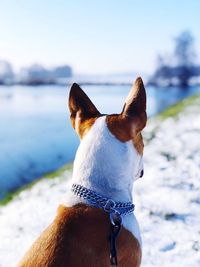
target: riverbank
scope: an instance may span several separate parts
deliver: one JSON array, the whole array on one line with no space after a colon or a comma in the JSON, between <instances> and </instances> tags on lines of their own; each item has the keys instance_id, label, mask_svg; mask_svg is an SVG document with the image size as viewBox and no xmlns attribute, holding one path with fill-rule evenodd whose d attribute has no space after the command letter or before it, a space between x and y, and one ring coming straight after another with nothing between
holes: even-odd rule
<instances>
[{"instance_id":1,"label":"riverbank","mask_svg":"<svg viewBox=\"0 0 200 267\"><path fill-rule=\"evenodd\" d=\"M198 178L200 167L200 143L199 139L200 131L200 95L189 98L170 108L155 118L150 119L144 134L146 142L144 159L145 161L145 173L144 178L135 183L134 198L134 202L136 205L136 214L140 224L143 240L143 267L154 267L158 266L169 267L187 267L189 266L196 267L200 265L200 237L199 230L200 220L199 216L200 200L200 182ZM71 167L50 175L50 179L43 179L35 184L31 187L18 193L13 200L0 208L0 267L11 267L16 265L16 263L37 236L49 223L54 217L58 204L65 195L67 184L71 176Z\"/></svg>"},{"instance_id":2,"label":"riverbank","mask_svg":"<svg viewBox=\"0 0 200 267\"><path fill-rule=\"evenodd\" d=\"M7 88L1 87L0 92L0 119L1 123L0 132L0 145L1 149L0 160L0 199L4 198L8 192L12 192L24 185L30 183L45 174L56 170L64 164L73 160L79 141L70 123L67 102L70 87L47 86L34 88L36 87L16 86L17 87ZM120 112L130 88L129 86L85 86L84 89L94 103L98 103L98 107L103 114L118 113ZM191 87L184 91L179 88L159 88L147 87L147 112L150 117L154 116L171 105L182 99L200 92L200 87Z\"/></svg>"}]
</instances>

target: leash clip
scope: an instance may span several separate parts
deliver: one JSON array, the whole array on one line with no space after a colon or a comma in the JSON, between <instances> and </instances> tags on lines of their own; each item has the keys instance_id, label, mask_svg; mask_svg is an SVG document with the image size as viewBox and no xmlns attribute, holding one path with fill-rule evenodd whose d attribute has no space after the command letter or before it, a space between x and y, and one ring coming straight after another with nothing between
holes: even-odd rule
<instances>
[{"instance_id":1,"label":"leash clip","mask_svg":"<svg viewBox=\"0 0 200 267\"><path fill-rule=\"evenodd\" d=\"M114 200L110 199L109 198L106 202L105 206L104 207L104 211L109 212L115 211L116 204Z\"/></svg>"},{"instance_id":2,"label":"leash clip","mask_svg":"<svg viewBox=\"0 0 200 267\"><path fill-rule=\"evenodd\" d=\"M117 257L115 256L110 256L110 259L111 267L117 267Z\"/></svg>"},{"instance_id":3,"label":"leash clip","mask_svg":"<svg viewBox=\"0 0 200 267\"><path fill-rule=\"evenodd\" d=\"M108 215L110 215L110 221L112 225L117 226L121 226L122 222L122 218L120 214L118 213L120 212L114 211L116 212L112 212Z\"/></svg>"}]
</instances>

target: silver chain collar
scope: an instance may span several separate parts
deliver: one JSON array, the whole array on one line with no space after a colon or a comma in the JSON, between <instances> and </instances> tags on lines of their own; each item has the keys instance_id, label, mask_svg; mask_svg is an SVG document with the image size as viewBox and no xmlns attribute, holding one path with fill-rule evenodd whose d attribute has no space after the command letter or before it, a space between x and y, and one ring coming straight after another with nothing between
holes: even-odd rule
<instances>
[{"instance_id":1,"label":"silver chain collar","mask_svg":"<svg viewBox=\"0 0 200 267\"><path fill-rule=\"evenodd\" d=\"M88 189L78 184L73 184L72 187L72 192L76 195L88 201L89 204L95 207L100 208L109 213L116 213L120 215L121 216L125 216L133 212L135 208L135 206L133 203L129 202L115 202L115 201L111 199L101 195L90 189Z\"/></svg>"}]
</instances>

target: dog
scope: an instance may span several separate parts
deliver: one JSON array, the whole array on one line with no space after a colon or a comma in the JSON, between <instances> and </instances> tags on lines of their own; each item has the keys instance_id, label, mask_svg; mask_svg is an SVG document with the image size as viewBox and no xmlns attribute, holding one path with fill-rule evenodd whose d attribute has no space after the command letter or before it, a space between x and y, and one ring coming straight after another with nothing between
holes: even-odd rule
<instances>
[{"instance_id":1,"label":"dog","mask_svg":"<svg viewBox=\"0 0 200 267\"><path fill-rule=\"evenodd\" d=\"M76 83L72 85L69 96L69 106L71 123L81 141L76 154L74 163L72 183L74 185L73 190L70 190L62 204L58 207L57 214L54 220L35 242L25 255L18 265L18 267L106 267L112 266L127 267L139 267L141 263L142 252L141 247L141 238L138 223L132 210L121 219L120 212L116 212L117 207L117 203L132 203L133 182L143 175L143 165L142 158L144 145L141 133L146 124L147 119L146 110L146 94L142 79L138 77L135 82L125 102L122 112L119 114L105 115L100 113L90 99ZM107 200L103 208L94 204L97 197ZM117 238L111 229L111 225L115 231L119 225L120 229ZM112 263L110 259L114 257L116 261ZM118 220L113 219L115 214ZM93 205L91 200L93 194Z\"/></svg>"}]
</instances>

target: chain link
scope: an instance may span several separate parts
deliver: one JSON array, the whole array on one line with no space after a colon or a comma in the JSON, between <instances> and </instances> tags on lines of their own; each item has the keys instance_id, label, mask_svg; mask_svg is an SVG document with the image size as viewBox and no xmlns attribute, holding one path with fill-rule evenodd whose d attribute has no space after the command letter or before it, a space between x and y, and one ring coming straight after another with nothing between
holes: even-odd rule
<instances>
[{"instance_id":1,"label":"chain link","mask_svg":"<svg viewBox=\"0 0 200 267\"><path fill-rule=\"evenodd\" d=\"M108 212L116 212L120 214L120 216L125 216L133 212L135 208L135 206L133 203L129 202L116 202L113 200L103 196L90 189L88 189L82 186L77 184L73 184L72 187L72 192L76 195L88 201L89 203L90 204L98 208L101 208Z\"/></svg>"}]
</instances>

